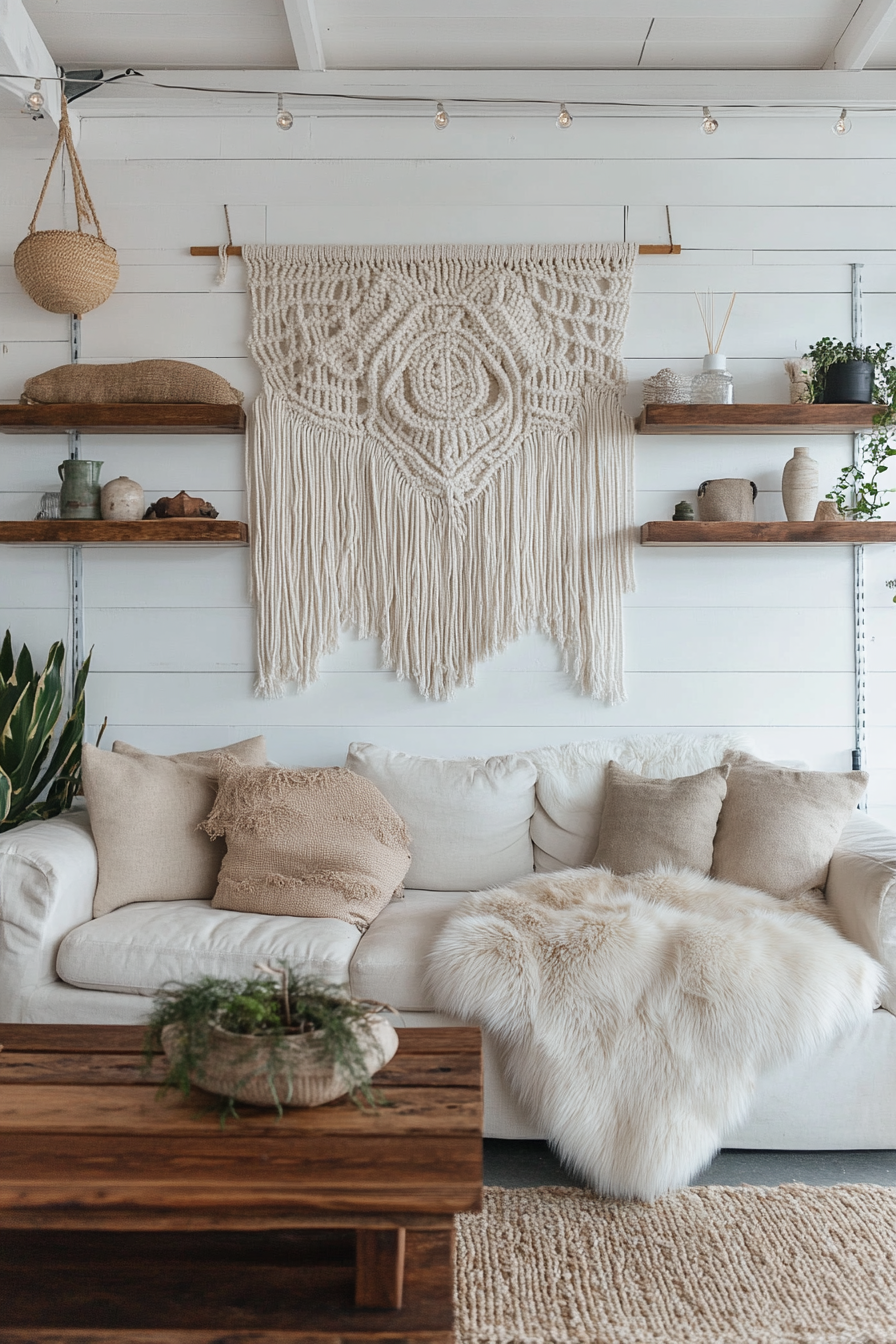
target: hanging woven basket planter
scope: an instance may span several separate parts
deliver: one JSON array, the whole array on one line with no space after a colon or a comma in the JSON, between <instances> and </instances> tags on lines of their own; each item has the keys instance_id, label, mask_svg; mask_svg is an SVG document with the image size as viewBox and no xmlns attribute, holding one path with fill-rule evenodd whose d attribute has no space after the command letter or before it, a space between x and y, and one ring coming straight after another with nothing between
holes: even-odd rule
<instances>
[{"instance_id":1,"label":"hanging woven basket planter","mask_svg":"<svg viewBox=\"0 0 896 1344\"><path fill-rule=\"evenodd\" d=\"M49 312L81 315L101 305L114 292L119 276L116 251L104 239L72 137L65 99L63 95L58 137L54 152L27 235L17 248L14 257L15 272L22 286L36 304ZM78 231L64 230L36 231L37 218L44 201L52 172L64 146L67 151L71 167L78 224ZM96 228L96 235L84 231L84 224Z\"/></svg>"}]
</instances>

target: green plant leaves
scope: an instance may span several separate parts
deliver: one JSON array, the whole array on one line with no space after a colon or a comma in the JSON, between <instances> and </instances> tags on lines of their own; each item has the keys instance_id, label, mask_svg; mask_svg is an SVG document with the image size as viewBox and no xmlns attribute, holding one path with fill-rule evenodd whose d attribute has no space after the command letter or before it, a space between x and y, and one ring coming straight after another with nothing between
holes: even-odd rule
<instances>
[{"instance_id":1,"label":"green plant leaves","mask_svg":"<svg viewBox=\"0 0 896 1344\"><path fill-rule=\"evenodd\" d=\"M90 663L89 655L76 678L73 707L57 738L49 763L45 766L64 699L63 677L65 650L60 640L51 646L44 669L36 675L29 649L23 645L16 660L13 656L11 635L8 630L0 650L0 832L29 821L53 816L70 807L80 785L80 766L85 714L85 685Z\"/></svg>"}]
</instances>

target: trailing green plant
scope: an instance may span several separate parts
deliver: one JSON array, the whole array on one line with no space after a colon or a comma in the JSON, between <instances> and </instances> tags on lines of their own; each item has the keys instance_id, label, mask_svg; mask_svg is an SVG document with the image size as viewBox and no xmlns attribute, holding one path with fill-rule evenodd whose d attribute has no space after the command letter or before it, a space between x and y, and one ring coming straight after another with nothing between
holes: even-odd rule
<instances>
[{"instance_id":1,"label":"trailing green plant","mask_svg":"<svg viewBox=\"0 0 896 1344\"><path fill-rule=\"evenodd\" d=\"M13 653L11 634L8 629L0 651L0 833L28 821L54 817L70 807L80 788L85 711L85 686L90 664L89 655L76 677L72 708L53 745L53 737L63 704L64 645L59 640L51 646L44 669L36 673L28 646L23 645L16 659Z\"/></svg>"},{"instance_id":2,"label":"trailing green plant","mask_svg":"<svg viewBox=\"0 0 896 1344\"><path fill-rule=\"evenodd\" d=\"M231 980L206 976L193 983L177 983L163 987L157 995L144 1041L144 1058L148 1069L162 1046L162 1031L172 1024L179 1028L179 1041L160 1088L160 1096L173 1088L188 1096L192 1081L200 1079L213 1046L211 1028L218 1027L233 1034L263 1038L273 1046L266 1067L273 1105L283 1114L273 1079L284 1067L288 1040L309 1034L309 1046L319 1062L334 1066L358 1107L389 1105L373 1086L365 1058L365 1046L376 1043L371 1026L372 1016L382 1005L351 998L346 989L313 976L300 977L285 965L267 975ZM222 1126L229 1116L236 1117L236 1095L220 1099L219 1112Z\"/></svg>"},{"instance_id":3,"label":"trailing green plant","mask_svg":"<svg viewBox=\"0 0 896 1344\"><path fill-rule=\"evenodd\" d=\"M843 468L835 484L826 497L836 502L841 513L848 518L870 520L878 519L886 496L894 490L881 487L880 477L889 470L889 459L896 454L896 449L892 445L892 436L896 428L896 367L892 354L892 344L865 347L824 338L808 349L806 358L812 360L814 365L810 385L813 403L823 400L827 372L833 365L853 360L862 360L873 364L873 397L882 408L873 418L873 430L868 438L861 437L857 462Z\"/></svg>"}]
</instances>

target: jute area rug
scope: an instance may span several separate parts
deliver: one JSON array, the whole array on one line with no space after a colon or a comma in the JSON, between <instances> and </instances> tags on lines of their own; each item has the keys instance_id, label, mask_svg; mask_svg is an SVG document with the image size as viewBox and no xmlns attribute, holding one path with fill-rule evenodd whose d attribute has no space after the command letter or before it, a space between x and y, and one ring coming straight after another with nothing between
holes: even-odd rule
<instances>
[{"instance_id":1,"label":"jute area rug","mask_svg":"<svg viewBox=\"0 0 896 1344\"><path fill-rule=\"evenodd\" d=\"M466 1344L896 1344L896 1189L867 1185L812 1186L792 1184L775 1187L693 1187L648 1203L615 1201L575 1188L486 1189L483 1212L457 1218L457 1342Z\"/></svg>"}]
</instances>

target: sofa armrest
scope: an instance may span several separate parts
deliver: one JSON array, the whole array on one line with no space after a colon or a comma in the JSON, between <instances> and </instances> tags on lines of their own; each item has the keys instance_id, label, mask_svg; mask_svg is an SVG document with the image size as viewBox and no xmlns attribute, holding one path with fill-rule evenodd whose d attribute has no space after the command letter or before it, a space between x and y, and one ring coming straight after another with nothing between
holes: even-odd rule
<instances>
[{"instance_id":1,"label":"sofa armrest","mask_svg":"<svg viewBox=\"0 0 896 1344\"><path fill-rule=\"evenodd\" d=\"M50 820L28 823L0 836L0 1022L22 1022L29 998L38 988L56 980L56 957L59 945L68 932L91 919L97 879L97 857L87 812L83 805Z\"/></svg>"},{"instance_id":2,"label":"sofa armrest","mask_svg":"<svg viewBox=\"0 0 896 1344\"><path fill-rule=\"evenodd\" d=\"M862 947L884 966L888 983L881 995L882 1006L896 1015L896 833L860 813L845 827L831 861L826 888L826 899L837 915L844 935Z\"/></svg>"}]
</instances>

